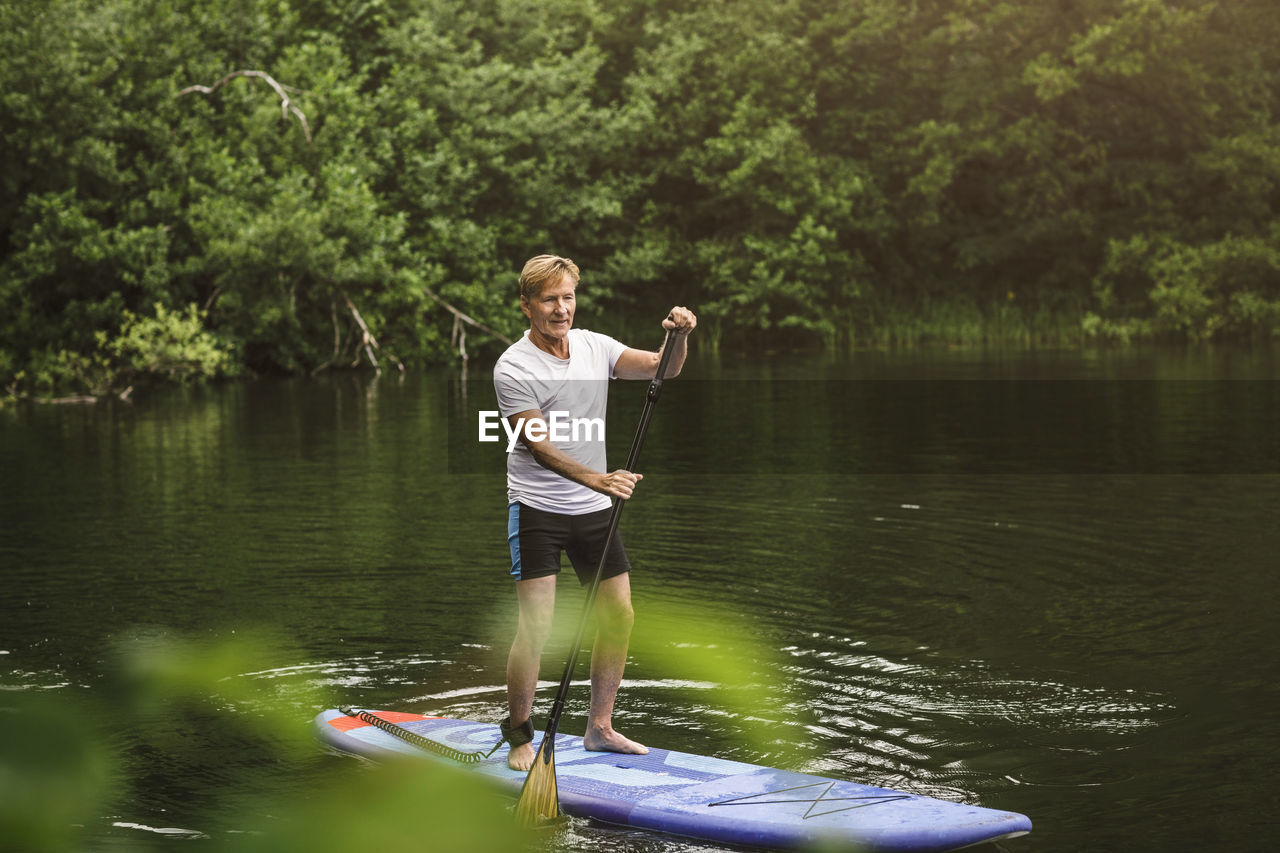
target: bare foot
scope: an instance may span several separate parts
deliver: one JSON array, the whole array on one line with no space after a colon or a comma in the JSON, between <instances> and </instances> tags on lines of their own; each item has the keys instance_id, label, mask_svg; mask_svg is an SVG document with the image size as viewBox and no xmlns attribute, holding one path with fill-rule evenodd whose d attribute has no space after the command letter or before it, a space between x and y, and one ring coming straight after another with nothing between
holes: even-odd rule
<instances>
[{"instance_id":1,"label":"bare foot","mask_svg":"<svg viewBox=\"0 0 1280 853\"><path fill-rule=\"evenodd\" d=\"M523 772L527 771L532 767L536 754L534 747L532 743L527 743L520 746L510 748L508 755L508 765L510 769Z\"/></svg>"},{"instance_id":2,"label":"bare foot","mask_svg":"<svg viewBox=\"0 0 1280 853\"><path fill-rule=\"evenodd\" d=\"M591 751L605 751L628 754L647 754L650 750L645 746L625 737L611 728L589 728L584 738L584 749Z\"/></svg>"}]
</instances>

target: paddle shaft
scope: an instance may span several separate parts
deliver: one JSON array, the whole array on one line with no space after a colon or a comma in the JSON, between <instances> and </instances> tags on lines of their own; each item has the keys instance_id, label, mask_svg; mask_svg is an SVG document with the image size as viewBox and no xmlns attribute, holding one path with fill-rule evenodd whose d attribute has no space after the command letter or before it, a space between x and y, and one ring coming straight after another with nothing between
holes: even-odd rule
<instances>
[{"instance_id":1,"label":"paddle shaft","mask_svg":"<svg viewBox=\"0 0 1280 853\"><path fill-rule=\"evenodd\" d=\"M569 656L552 708L539 752L545 764L551 762L554 750L554 740L587 626L613 540L616 534L625 500L616 496L613 501L604 548L586 597L583 610ZM627 459L625 470L634 472L662 385L677 333L672 329L667 332L655 377L650 382L642 412Z\"/></svg>"}]
</instances>

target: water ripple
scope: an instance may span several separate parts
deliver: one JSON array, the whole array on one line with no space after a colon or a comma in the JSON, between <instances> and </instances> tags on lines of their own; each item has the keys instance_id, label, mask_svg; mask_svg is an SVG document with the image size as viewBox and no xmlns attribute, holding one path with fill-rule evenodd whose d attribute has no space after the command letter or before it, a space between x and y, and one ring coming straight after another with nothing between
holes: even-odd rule
<instances>
[{"instance_id":1,"label":"water ripple","mask_svg":"<svg viewBox=\"0 0 1280 853\"><path fill-rule=\"evenodd\" d=\"M804 728L819 755L805 765L805 771L868 778L876 784L923 793L939 790L966 792L959 799L971 802L975 793L997 787L1002 780L1030 785L1089 786L1121 781L1131 775L1105 762L1100 745L1110 739L1113 750L1134 743L1134 737L1181 715L1170 698L1153 692L1083 683L1066 672L1052 678L1003 675L981 661L952 662L924 651L901 657L877 652L847 638L816 634L810 644L785 646L787 675L810 696L794 713L809 718Z\"/></svg>"}]
</instances>

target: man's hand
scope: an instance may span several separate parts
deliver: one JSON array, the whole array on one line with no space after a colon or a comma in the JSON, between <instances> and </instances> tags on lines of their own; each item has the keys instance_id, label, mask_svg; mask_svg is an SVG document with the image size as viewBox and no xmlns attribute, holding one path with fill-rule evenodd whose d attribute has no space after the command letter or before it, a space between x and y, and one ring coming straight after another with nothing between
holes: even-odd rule
<instances>
[{"instance_id":1,"label":"man's hand","mask_svg":"<svg viewBox=\"0 0 1280 853\"><path fill-rule=\"evenodd\" d=\"M693 312L682 306L677 306L672 309L668 318L663 320L662 325L665 330L674 330L681 335L688 335L697 326L697 319Z\"/></svg>"},{"instance_id":2,"label":"man's hand","mask_svg":"<svg viewBox=\"0 0 1280 853\"><path fill-rule=\"evenodd\" d=\"M643 479L643 475L633 473L623 469L619 469L607 474L600 474L598 483L592 487L597 491L626 500L630 498L639 480Z\"/></svg>"},{"instance_id":3,"label":"man's hand","mask_svg":"<svg viewBox=\"0 0 1280 853\"><path fill-rule=\"evenodd\" d=\"M697 324L697 319L693 312L682 306L672 307L667 318L662 321L662 327L666 330L675 332L672 344L672 355L664 379L671 378L678 375L685 361L687 349L687 337ZM656 374L661 358L661 350L654 352L628 348L619 357L614 367L614 376L624 379L652 379Z\"/></svg>"}]
</instances>

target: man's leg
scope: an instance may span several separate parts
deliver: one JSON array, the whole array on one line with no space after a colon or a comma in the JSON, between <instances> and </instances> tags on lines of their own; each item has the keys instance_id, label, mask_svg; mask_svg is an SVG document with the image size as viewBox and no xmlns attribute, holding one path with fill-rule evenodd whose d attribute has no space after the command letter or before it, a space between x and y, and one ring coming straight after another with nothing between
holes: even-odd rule
<instances>
[{"instance_id":1,"label":"man's leg","mask_svg":"<svg viewBox=\"0 0 1280 853\"><path fill-rule=\"evenodd\" d=\"M584 740L584 748L591 750L638 754L648 753L647 747L626 738L612 728L612 715L615 698L621 682L626 661L629 638L634 618L630 597L629 573L625 572L600 582L595 607L598 626L591 662L591 695L588 725Z\"/></svg>"},{"instance_id":2,"label":"man's leg","mask_svg":"<svg viewBox=\"0 0 1280 853\"><path fill-rule=\"evenodd\" d=\"M507 686L509 714L512 726L519 725L530 718L539 673L541 653L550 635L554 612L556 575L517 581L516 586L519 605L519 619L517 633L509 654L507 669ZM532 743L509 749L508 764L513 770L528 771L536 755Z\"/></svg>"}]
</instances>

